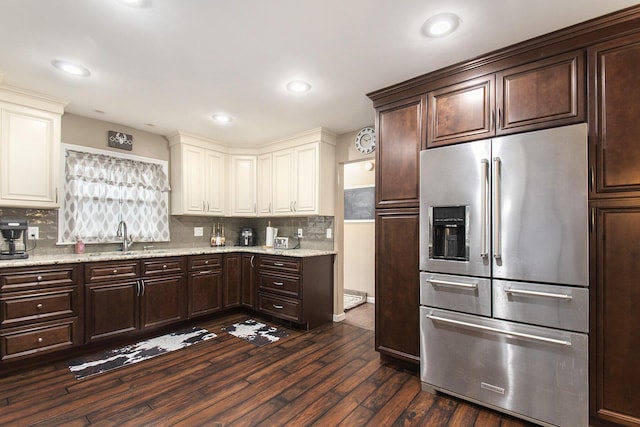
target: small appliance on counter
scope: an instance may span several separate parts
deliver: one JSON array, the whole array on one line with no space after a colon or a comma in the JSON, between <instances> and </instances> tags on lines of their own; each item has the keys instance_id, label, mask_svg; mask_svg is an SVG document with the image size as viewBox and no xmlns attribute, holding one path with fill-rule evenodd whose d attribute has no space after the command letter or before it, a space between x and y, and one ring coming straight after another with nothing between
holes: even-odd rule
<instances>
[{"instance_id":1,"label":"small appliance on counter","mask_svg":"<svg viewBox=\"0 0 640 427\"><path fill-rule=\"evenodd\" d=\"M300 249L300 239L297 237L274 237L274 249Z\"/></svg>"},{"instance_id":2,"label":"small appliance on counter","mask_svg":"<svg viewBox=\"0 0 640 427\"><path fill-rule=\"evenodd\" d=\"M254 244L255 232L253 228L243 228L240 233L239 236L239 246L254 246Z\"/></svg>"},{"instance_id":3,"label":"small appliance on counter","mask_svg":"<svg viewBox=\"0 0 640 427\"><path fill-rule=\"evenodd\" d=\"M0 222L0 231L4 240L1 245L0 255L0 259L25 259L29 257L26 251L28 228L28 222L25 220L8 220L2 219Z\"/></svg>"}]
</instances>

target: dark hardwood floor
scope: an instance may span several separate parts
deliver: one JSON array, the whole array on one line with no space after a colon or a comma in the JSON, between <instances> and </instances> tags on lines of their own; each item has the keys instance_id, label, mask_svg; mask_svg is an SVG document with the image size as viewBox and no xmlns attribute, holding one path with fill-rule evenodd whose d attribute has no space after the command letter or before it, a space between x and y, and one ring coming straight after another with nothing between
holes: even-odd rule
<instances>
[{"instance_id":1,"label":"dark hardwood floor","mask_svg":"<svg viewBox=\"0 0 640 427\"><path fill-rule=\"evenodd\" d=\"M293 331L291 335L275 343L257 347L222 331L222 327L247 318L243 313L199 323L219 337L147 361L78 381L69 371L65 361L0 379L0 426L54 425L77 426L87 425L210 426L365 426L480 426L523 427L531 424L450 397L422 392L418 375L381 361L374 349L374 332L342 322L326 325L309 332Z\"/></svg>"}]
</instances>

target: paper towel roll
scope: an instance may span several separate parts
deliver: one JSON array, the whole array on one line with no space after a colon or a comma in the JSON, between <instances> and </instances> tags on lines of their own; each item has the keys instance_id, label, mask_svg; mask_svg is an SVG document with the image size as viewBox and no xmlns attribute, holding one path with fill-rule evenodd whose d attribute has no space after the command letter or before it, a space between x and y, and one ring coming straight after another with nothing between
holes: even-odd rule
<instances>
[{"instance_id":1,"label":"paper towel roll","mask_svg":"<svg viewBox=\"0 0 640 427\"><path fill-rule=\"evenodd\" d=\"M271 227L267 227L266 230L266 242L265 246L270 248L274 246L275 230L275 228Z\"/></svg>"}]
</instances>

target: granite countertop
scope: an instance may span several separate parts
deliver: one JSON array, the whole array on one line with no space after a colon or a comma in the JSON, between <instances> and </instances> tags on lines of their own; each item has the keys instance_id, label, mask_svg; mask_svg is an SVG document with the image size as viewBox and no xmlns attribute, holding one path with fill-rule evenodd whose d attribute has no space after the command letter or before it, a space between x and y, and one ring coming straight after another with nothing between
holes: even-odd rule
<instances>
[{"instance_id":1,"label":"granite countertop","mask_svg":"<svg viewBox=\"0 0 640 427\"><path fill-rule=\"evenodd\" d=\"M0 260L0 268L33 266L59 264L136 259L191 255L235 253L241 252L246 253L298 257L308 257L328 255L335 255L336 251L305 249L278 249L258 247L225 246L227 247L217 247L185 248L149 250L132 250L125 253L116 251L108 252L91 252L80 254L38 255L23 259Z\"/></svg>"}]
</instances>

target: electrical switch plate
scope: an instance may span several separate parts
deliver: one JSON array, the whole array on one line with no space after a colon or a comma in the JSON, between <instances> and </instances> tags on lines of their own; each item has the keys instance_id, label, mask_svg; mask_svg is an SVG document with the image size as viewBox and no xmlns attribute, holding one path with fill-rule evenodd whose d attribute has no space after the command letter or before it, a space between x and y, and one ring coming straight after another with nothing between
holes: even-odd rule
<instances>
[{"instance_id":1,"label":"electrical switch plate","mask_svg":"<svg viewBox=\"0 0 640 427\"><path fill-rule=\"evenodd\" d=\"M303 230L302 228L298 228L297 233L297 237L299 238L303 237Z\"/></svg>"},{"instance_id":2,"label":"electrical switch plate","mask_svg":"<svg viewBox=\"0 0 640 427\"><path fill-rule=\"evenodd\" d=\"M203 227L194 227L194 236L197 237L203 236Z\"/></svg>"},{"instance_id":3,"label":"electrical switch plate","mask_svg":"<svg viewBox=\"0 0 640 427\"><path fill-rule=\"evenodd\" d=\"M39 239L39 227L35 226L31 227L32 226L28 227L28 238Z\"/></svg>"},{"instance_id":4,"label":"electrical switch plate","mask_svg":"<svg viewBox=\"0 0 640 427\"><path fill-rule=\"evenodd\" d=\"M332 229L330 228L329 227L326 231L326 236L328 239L332 238Z\"/></svg>"}]
</instances>

